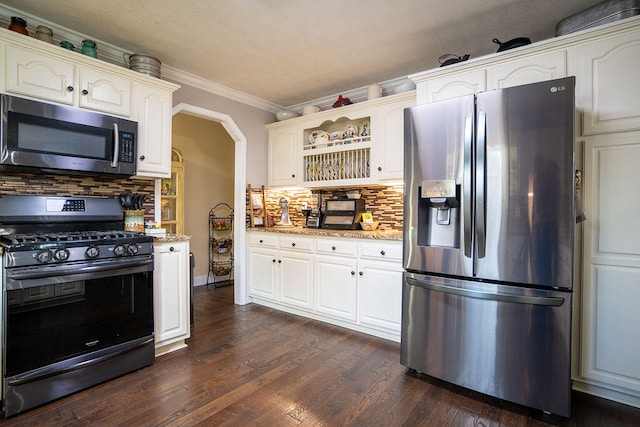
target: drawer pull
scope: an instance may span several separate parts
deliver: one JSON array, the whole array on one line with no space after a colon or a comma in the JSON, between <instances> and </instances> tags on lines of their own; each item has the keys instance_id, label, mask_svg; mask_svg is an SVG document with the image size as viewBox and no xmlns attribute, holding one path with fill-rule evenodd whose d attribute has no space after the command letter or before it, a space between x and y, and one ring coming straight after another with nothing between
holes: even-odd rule
<instances>
[{"instance_id":1,"label":"drawer pull","mask_svg":"<svg viewBox=\"0 0 640 427\"><path fill-rule=\"evenodd\" d=\"M282 260L278 260L279 265L281 262L282 264Z\"/></svg>"},{"instance_id":2,"label":"drawer pull","mask_svg":"<svg viewBox=\"0 0 640 427\"><path fill-rule=\"evenodd\" d=\"M175 250L174 247L170 247L169 250L173 252Z\"/></svg>"},{"instance_id":3,"label":"drawer pull","mask_svg":"<svg viewBox=\"0 0 640 427\"><path fill-rule=\"evenodd\" d=\"M383 250L379 253L383 256L385 255L385 251Z\"/></svg>"},{"instance_id":4,"label":"drawer pull","mask_svg":"<svg viewBox=\"0 0 640 427\"><path fill-rule=\"evenodd\" d=\"M351 271L351 274L352 276L355 275L355 271Z\"/></svg>"},{"instance_id":5,"label":"drawer pull","mask_svg":"<svg viewBox=\"0 0 640 427\"><path fill-rule=\"evenodd\" d=\"M263 243L263 240L261 239L260 238L259 243Z\"/></svg>"},{"instance_id":6,"label":"drawer pull","mask_svg":"<svg viewBox=\"0 0 640 427\"><path fill-rule=\"evenodd\" d=\"M296 245L295 242L292 242L291 245L293 247L297 246Z\"/></svg>"},{"instance_id":7,"label":"drawer pull","mask_svg":"<svg viewBox=\"0 0 640 427\"><path fill-rule=\"evenodd\" d=\"M335 251L336 249L336 247L334 246L332 246L332 250Z\"/></svg>"}]
</instances>

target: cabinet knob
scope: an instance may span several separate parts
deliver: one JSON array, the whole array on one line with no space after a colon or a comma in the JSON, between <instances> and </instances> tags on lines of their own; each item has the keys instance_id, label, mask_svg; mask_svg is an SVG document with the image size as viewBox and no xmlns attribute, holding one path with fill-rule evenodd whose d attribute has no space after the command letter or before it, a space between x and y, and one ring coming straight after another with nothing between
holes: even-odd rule
<instances>
[{"instance_id":1,"label":"cabinet knob","mask_svg":"<svg viewBox=\"0 0 640 427\"><path fill-rule=\"evenodd\" d=\"M278 260L279 265L281 262L282 264L282 260Z\"/></svg>"},{"instance_id":2,"label":"cabinet knob","mask_svg":"<svg viewBox=\"0 0 640 427\"><path fill-rule=\"evenodd\" d=\"M377 171L382 171L382 167L379 166L377 169L379 170Z\"/></svg>"},{"instance_id":3,"label":"cabinet knob","mask_svg":"<svg viewBox=\"0 0 640 427\"><path fill-rule=\"evenodd\" d=\"M276 261L277 260L273 259L272 262L275 263Z\"/></svg>"},{"instance_id":4,"label":"cabinet knob","mask_svg":"<svg viewBox=\"0 0 640 427\"><path fill-rule=\"evenodd\" d=\"M73 86L67 86L67 91L69 92L73 92L74 88Z\"/></svg>"},{"instance_id":5,"label":"cabinet knob","mask_svg":"<svg viewBox=\"0 0 640 427\"><path fill-rule=\"evenodd\" d=\"M145 156L143 155L142 155L138 158L141 160L145 160Z\"/></svg>"},{"instance_id":6,"label":"cabinet knob","mask_svg":"<svg viewBox=\"0 0 640 427\"><path fill-rule=\"evenodd\" d=\"M169 250L173 252L175 250L174 247L170 247Z\"/></svg>"},{"instance_id":7,"label":"cabinet knob","mask_svg":"<svg viewBox=\"0 0 640 427\"><path fill-rule=\"evenodd\" d=\"M363 276L363 272L361 270L358 274L361 276Z\"/></svg>"},{"instance_id":8,"label":"cabinet knob","mask_svg":"<svg viewBox=\"0 0 640 427\"><path fill-rule=\"evenodd\" d=\"M89 92L87 91L89 90L83 89L82 92L83 95L88 95Z\"/></svg>"},{"instance_id":9,"label":"cabinet knob","mask_svg":"<svg viewBox=\"0 0 640 427\"><path fill-rule=\"evenodd\" d=\"M263 243L263 240L261 239L260 238L259 243Z\"/></svg>"},{"instance_id":10,"label":"cabinet knob","mask_svg":"<svg viewBox=\"0 0 640 427\"><path fill-rule=\"evenodd\" d=\"M385 251L383 250L379 252L381 253L380 254L383 256L385 255Z\"/></svg>"},{"instance_id":11,"label":"cabinet knob","mask_svg":"<svg viewBox=\"0 0 640 427\"><path fill-rule=\"evenodd\" d=\"M291 245L293 247L297 246L296 245L295 242L292 242Z\"/></svg>"},{"instance_id":12,"label":"cabinet knob","mask_svg":"<svg viewBox=\"0 0 640 427\"><path fill-rule=\"evenodd\" d=\"M291 177L294 178L295 178L295 174L292 174Z\"/></svg>"},{"instance_id":13,"label":"cabinet knob","mask_svg":"<svg viewBox=\"0 0 640 427\"><path fill-rule=\"evenodd\" d=\"M332 250L335 251L336 249L336 247L334 246L332 246Z\"/></svg>"},{"instance_id":14,"label":"cabinet knob","mask_svg":"<svg viewBox=\"0 0 640 427\"><path fill-rule=\"evenodd\" d=\"M352 276L355 275L355 271L351 271L351 274Z\"/></svg>"}]
</instances>

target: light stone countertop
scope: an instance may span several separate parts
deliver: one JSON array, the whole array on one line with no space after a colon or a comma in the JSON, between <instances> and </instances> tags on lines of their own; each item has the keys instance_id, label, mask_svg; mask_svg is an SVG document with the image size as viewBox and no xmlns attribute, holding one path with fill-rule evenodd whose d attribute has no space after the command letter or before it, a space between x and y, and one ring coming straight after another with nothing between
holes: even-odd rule
<instances>
[{"instance_id":1,"label":"light stone countertop","mask_svg":"<svg viewBox=\"0 0 640 427\"><path fill-rule=\"evenodd\" d=\"M155 237L154 242L157 243L167 243L185 241L189 241L191 236L187 235L169 234L165 235L167 236L162 237L158 237L154 236Z\"/></svg>"},{"instance_id":2,"label":"light stone countertop","mask_svg":"<svg viewBox=\"0 0 640 427\"><path fill-rule=\"evenodd\" d=\"M294 227L265 227L247 228L247 232L267 232L291 234L310 236L339 237L364 239L383 240L402 241L403 235L402 231L398 230L376 230L372 231L356 230L333 230L310 228L296 226Z\"/></svg>"}]
</instances>

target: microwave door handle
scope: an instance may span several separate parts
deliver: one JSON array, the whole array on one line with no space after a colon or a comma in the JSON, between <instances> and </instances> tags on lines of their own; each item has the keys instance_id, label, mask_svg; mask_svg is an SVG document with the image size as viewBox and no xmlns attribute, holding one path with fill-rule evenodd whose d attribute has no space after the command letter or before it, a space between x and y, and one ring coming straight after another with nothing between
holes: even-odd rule
<instances>
[{"instance_id":1,"label":"microwave door handle","mask_svg":"<svg viewBox=\"0 0 640 427\"><path fill-rule=\"evenodd\" d=\"M111 165L111 167L115 168L118 166L119 160L120 145L119 136L118 124L114 122L113 125L114 135L115 133L114 140L114 151L112 160Z\"/></svg>"}]
</instances>

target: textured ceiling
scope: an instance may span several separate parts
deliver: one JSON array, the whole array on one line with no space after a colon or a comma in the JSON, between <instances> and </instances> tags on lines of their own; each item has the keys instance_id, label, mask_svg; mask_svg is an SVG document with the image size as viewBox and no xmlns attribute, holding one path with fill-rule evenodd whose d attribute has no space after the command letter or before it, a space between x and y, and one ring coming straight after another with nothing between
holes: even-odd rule
<instances>
[{"instance_id":1,"label":"textured ceiling","mask_svg":"<svg viewBox=\"0 0 640 427\"><path fill-rule=\"evenodd\" d=\"M472 58L495 52L498 46L491 41L496 38L503 41L522 36L537 41L553 37L556 23L566 17L600 2L598 0L244 0L2 0L3 4L134 53L144 53L159 58L162 63L281 106L290 106L341 92L400 77L439 66L438 57L445 53L470 54Z\"/></svg>"}]
</instances>

